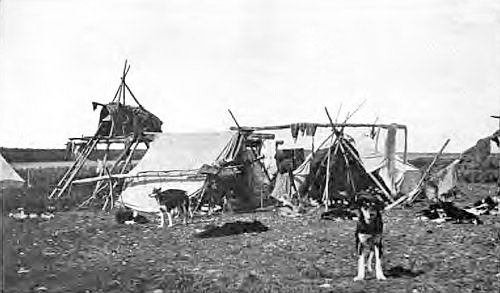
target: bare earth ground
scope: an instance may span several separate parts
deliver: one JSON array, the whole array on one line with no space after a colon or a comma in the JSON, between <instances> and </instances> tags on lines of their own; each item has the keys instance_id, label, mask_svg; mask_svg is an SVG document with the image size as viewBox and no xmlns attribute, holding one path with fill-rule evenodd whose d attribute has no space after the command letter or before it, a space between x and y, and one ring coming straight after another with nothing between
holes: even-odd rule
<instances>
[{"instance_id":1,"label":"bare earth ground","mask_svg":"<svg viewBox=\"0 0 500 293\"><path fill-rule=\"evenodd\" d=\"M385 255L384 267L388 280L379 283L371 274L365 282L352 282L357 268L354 250L354 221L333 221L319 220L318 214L297 218L286 218L270 212L225 215L212 218L195 218L193 223L187 226L180 225L162 230L155 227L156 223L128 226L116 224L112 214L88 212L60 212L50 221L33 220L18 222L3 216L3 292L56 292L151 292L155 289L162 289L166 292L498 292L500 285L500 216L482 216L485 225L454 224L450 223L438 224L418 220L415 215L426 204L417 202L411 209L395 209L385 215ZM233 235L224 237L200 239L194 237L195 229L200 229L212 221L219 225L237 220L258 220L270 228L268 232ZM460 187L466 195L456 201L460 207L494 192L494 186L470 184ZM17 271L22 267L30 271L23 273Z\"/></svg>"}]
</instances>

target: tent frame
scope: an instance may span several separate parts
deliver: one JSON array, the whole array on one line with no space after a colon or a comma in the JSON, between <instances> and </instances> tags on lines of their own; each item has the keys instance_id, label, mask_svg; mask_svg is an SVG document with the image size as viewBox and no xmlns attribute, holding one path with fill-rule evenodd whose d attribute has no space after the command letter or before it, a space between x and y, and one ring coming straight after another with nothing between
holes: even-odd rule
<instances>
[{"instance_id":1,"label":"tent frame","mask_svg":"<svg viewBox=\"0 0 500 293\"><path fill-rule=\"evenodd\" d=\"M103 195L105 201L102 209L105 210L109 204L112 209L114 205L114 195L118 182L121 177L116 175L124 175L128 170L131 164L132 158L138 146L142 143L149 149L149 144L153 139L152 133L131 133L123 135L117 135L114 131L114 119L111 119L111 125L109 133L105 135L100 134L101 127L103 127L103 121L100 121L97 130L93 136L88 136L69 138L68 147L80 149L72 165L65 173L48 197L51 198L59 198L66 193L70 194L72 186L79 172L90 156L100 145L104 145L105 149L102 161L102 167L98 175L102 180L96 180L96 184L92 194L78 207L82 207L89 204L108 188L108 193ZM126 93L128 92L140 109L145 110L130 89L126 82L126 77L130 69L130 66L125 59L125 63L121 78L120 84L111 103L116 103L120 105L126 105ZM122 150L115 162L109 168L107 167L111 144L116 144L123 145ZM98 105L105 106L104 104L93 102L94 111ZM106 180L108 184L102 182Z\"/></svg>"},{"instance_id":2,"label":"tent frame","mask_svg":"<svg viewBox=\"0 0 500 293\"><path fill-rule=\"evenodd\" d=\"M335 123L306 123L313 125L317 127L326 128L339 127L343 129L346 128L378 128L387 129L393 127L403 130L404 136L404 141L403 162L407 164L407 151L408 147L407 144L408 133L407 126L402 124L382 124L372 123L374 124L366 123ZM237 131L255 131L278 130L288 129L297 123L291 124L272 125L264 126L246 126L230 127L230 130Z\"/></svg>"}]
</instances>

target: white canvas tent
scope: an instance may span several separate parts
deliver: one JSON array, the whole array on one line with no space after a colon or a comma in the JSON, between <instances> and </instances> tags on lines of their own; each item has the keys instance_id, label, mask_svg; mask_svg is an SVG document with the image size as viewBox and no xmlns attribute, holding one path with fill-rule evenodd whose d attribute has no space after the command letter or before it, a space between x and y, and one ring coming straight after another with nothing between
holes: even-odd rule
<instances>
[{"instance_id":1,"label":"white canvas tent","mask_svg":"<svg viewBox=\"0 0 500 293\"><path fill-rule=\"evenodd\" d=\"M128 174L131 178L127 179L125 188L119 197L118 202L133 209L144 212L159 212L159 206L155 199L149 196L154 188L171 189L182 189L191 195L202 189L206 177L197 173L203 164L212 164L222 157L220 153L231 148L224 147L237 139L233 132L227 131L225 132L201 133L161 133L156 135L147 152L142 159Z\"/></svg>"},{"instance_id":2,"label":"white canvas tent","mask_svg":"<svg viewBox=\"0 0 500 293\"><path fill-rule=\"evenodd\" d=\"M6 160L4 158L0 153L0 189L11 188L17 188L21 187L24 183L25 182Z\"/></svg>"}]
</instances>

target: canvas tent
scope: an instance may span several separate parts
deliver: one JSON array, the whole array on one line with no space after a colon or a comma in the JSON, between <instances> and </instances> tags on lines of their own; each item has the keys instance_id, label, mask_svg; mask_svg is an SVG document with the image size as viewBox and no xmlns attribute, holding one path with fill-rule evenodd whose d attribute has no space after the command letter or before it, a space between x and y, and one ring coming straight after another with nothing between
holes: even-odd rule
<instances>
[{"instance_id":1,"label":"canvas tent","mask_svg":"<svg viewBox=\"0 0 500 293\"><path fill-rule=\"evenodd\" d=\"M201 167L208 164L217 166L226 165L234 161L239 154L239 150L243 138L237 133L228 131L224 132L202 133L172 133L156 134L147 152L139 163L127 174L128 178L125 183L125 187L118 200L121 204L139 211L148 212L155 212L160 209L155 199L149 196L154 188L171 189L183 189L191 196L202 193L207 176L199 172Z\"/></svg>"},{"instance_id":2,"label":"canvas tent","mask_svg":"<svg viewBox=\"0 0 500 293\"><path fill-rule=\"evenodd\" d=\"M11 188L17 188L21 187L24 183L25 181L19 175L5 159L0 153L0 189Z\"/></svg>"},{"instance_id":3,"label":"canvas tent","mask_svg":"<svg viewBox=\"0 0 500 293\"><path fill-rule=\"evenodd\" d=\"M309 131L309 138L290 135L290 128L271 129L267 128L256 129L242 127L230 132L204 133L154 133L154 138L145 156L127 175L123 191L117 200L124 205L143 212L153 212L159 209L155 199L149 196L154 188L171 189L183 189L192 197L199 195L206 191L207 183L207 176L202 167L215 166L217 176L220 180L220 168L237 167L237 172L219 181L226 183L228 178L240 198L257 198L259 194L271 195L275 199L282 200L291 194L291 188L299 190L311 175L311 170L318 167L310 162L321 161L330 149L332 161L344 162L346 154L351 174L362 178L364 182L373 180L369 177L376 177L391 195L400 191L407 173L418 170L394 154L389 167L387 155L383 152L385 145L383 127L377 128L378 133L374 136L367 135L367 130L344 134L341 139L344 147L350 150L333 154L337 141L330 128L324 127L315 131ZM281 170L283 166L276 159L283 149L296 154L302 152L302 158L293 164L292 176ZM349 172L338 170L344 177ZM389 173L388 168L393 168ZM318 126L313 123L309 125Z\"/></svg>"}]
</instances>

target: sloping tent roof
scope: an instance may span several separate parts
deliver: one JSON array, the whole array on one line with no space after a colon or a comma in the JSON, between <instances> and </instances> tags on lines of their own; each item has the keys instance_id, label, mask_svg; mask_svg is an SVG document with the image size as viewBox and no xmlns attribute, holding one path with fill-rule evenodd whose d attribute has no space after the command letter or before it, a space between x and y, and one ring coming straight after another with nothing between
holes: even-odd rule
<instances>
[{"instance_id":1,"label":"sloping tent roof","mask_svg":"<svg viewBox=\"0 0 500 293\"><path fill-rule=\"evenodd\" d=\"M24 183L25 181L19 175L5 159L0 153L0 189L9 188L17 188L21 187Z\"/></svg>"},{"instance_id":2,"label":"sloping tent roof","mask_svg":"<svg viewBox=\"0 0 500 293\"><path fill-rule=\"evenodd\" d=\"M217 160L222 151L226 150L225 146L233 143L237 136L231 131L223 132L201 133L174 133L156 134L147 152L142 159L128 174L135 177L129 179L126 186L119 199L125 205L137 210L145 212L159 212L159 206L154 198L148 196L154 188L171 189L184 189L188 194L192 194L201 189L204 183L205 177L197 174L203 164L212 164ZM148 174L152 177L141 177Z\"/></svg>"}]
</instances>

